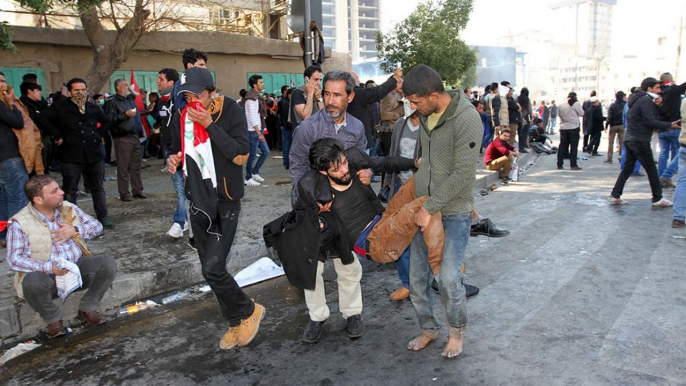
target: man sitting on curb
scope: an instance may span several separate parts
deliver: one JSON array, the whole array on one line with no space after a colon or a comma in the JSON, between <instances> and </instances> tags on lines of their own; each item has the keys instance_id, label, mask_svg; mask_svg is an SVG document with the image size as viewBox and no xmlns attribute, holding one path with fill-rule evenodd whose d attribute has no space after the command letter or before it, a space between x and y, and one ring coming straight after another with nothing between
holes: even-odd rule
<instances>
[{"instance_id":1,"label":"man sitting on curb","mask_svg":"<svg viewBox=\"0 0 686 386\"><path fill-rule=\"evenodd\" d=\"M527 140L527 147L532 147L537 154L545 153L549 155L557 152L556 148L552 146L552 141L545 133L545 129L543 126L543 120L539 118L534 118L534 125L529 130Z\"/></svg>"},{"instance_id":2,"label":"man sitting on curb","mask_svg":"<svg viewBox=\"0 0 686 386\"><path fill-rule=\"evenodd\" d=\"M83 287L89 289L82 298L78 313L88 324L98 325L105 322L98 310L98 305L116 277L117 268L116 261L109 255L92 256L81 239L91 239L103 233L103 225L94 218L84 213L80 208L64 200L64 193L52 177L45 175L36 175L26 183L25 190L30 203L10 219L7 242L7 261L11 270L15 271L15 288L19 298L25 298L27 304L42 317L47 324L48 337L53 338L65 334L61 311L53 301L57 292L55 276L67 274L67 269L60 269L57 263L62 259L76 264L79 268L83 282Z\"/></svg>"},{"instance_id":3,"label":"man sitting on curb","mask_svg":"<svg viewBox=\"0 0 686 386\"><path fill-rule=\"evenodd\" d=\"M488 147L484 157L484 161L487 170L496 171L500 170L500 178L503 182L507 182L510 180L508 176L511 170L515 158L519 157L519 152L515 150L513 146L508 143L510 137L510 133L509 129L503 129L499 137L494 140Z\"/></svg>"}]
</instances>

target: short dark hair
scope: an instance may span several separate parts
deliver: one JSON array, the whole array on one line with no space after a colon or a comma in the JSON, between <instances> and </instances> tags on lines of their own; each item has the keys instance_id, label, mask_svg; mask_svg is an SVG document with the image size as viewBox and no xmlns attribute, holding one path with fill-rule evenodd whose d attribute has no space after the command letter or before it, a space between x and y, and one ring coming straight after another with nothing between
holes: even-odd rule
<instances>
[{"instance_id":1,"label":"short dark hair","mask_svg":"<svg viewBox=\"0 0 686 386\"><path fill-rule=\"evenodd\" d=\"M511 133L510 129L502 129L501 131L501 135L502 134L506 133L511 134Z\"/></svg>"},{"instance_id":2,"label":"short dark hair","mask_svg":"<svg viewBox=\"0 0 686 386\"><path fill-rule=\"evenodd\" d=\"M240 97L243 98L247 95L247 90L243 89L242 88L239 92Z\"/></svg>"},{"instance_id":3,"label":"short dark hair","mask_svg":"<svg viewBox=\"0 0 686 386\"><path fill-rule=\"evenodd\" d=\"M25 193L29 201L29 202L33 203L33 198L38 197L43 197L42 188L56 181L54 178L49 175L35 175L28 179L25 185Z\"/></svg>"},{"instance_id":4,"label":"short dark hair","mask_svg":"<svg viewBox=\"0 0 686 386\"><path fill-rule=\"evenodd\" d=\"M250 87L253 88L258 82L258 80L263 79L261 75L257 74L253 74L253 75L249 77L248 82Z\"/></svg>"},{"instance_id":5,"label":"short dark hair","mask_svg":"<svg viewBox=\"0 0 686 386\"><path fill-rule=\"evenodd\" d=\"M510 82L508 81L501 81L501 83L500 84L507 87L510 87Z\"/></svg>"},{"instance_id":6,"label":"short dark hair","mask_svg":"<svg viewBox=\"0 0 686 386\"><path fill-rule=\"evenodd\" d=\"M337 71L331 71L325 74L323 81L324 85L329 81L346 81L346 94L349 95L353 92L355 87L355 83L351 75L346 71L335 70Z\"/></svg>"},{"instance_id":7,"label":"short dark hair","mask_svg":"<svg viewBox=\"0 0 686 386\"><path fill-rule=\"evenodd\" d=\"M284 94L289 88L289 86L285 85L283 85L280 90L281 90L281 93Z\"/></svg>"},{"instance_id":8,"label":"short dark hair","mask_svg":"<svg viewBox=\"0 0 686 386\"><path fill-rule=\"evenodd\" d=\"M621 98L627 95L622 91L620 90L621 91L617 91L615 95L616 96L616 100L617 99Z\"/></svg>"},{"instance_id":9,"label":"short dark hair","mask_svg":"<svg viewBox=\"0 0 686 386\"><path fill-rule=\"evenodd\" d=\"M315 72L318 72L323 73L323 72L320 66L314 65L307 67L304 72L304 77L310 78Z\"/></svg>"},{"instance_id":10,"label":"short dark hair","mask_svg":"<svg viewBox=\"0 0 686 386\"><path fill-rule=\"evenodd\" d=\"M0 75L5 76L5 74L1 71L0 70Z\"/></svg>"},{"instance_id":11,"label":"short dark hair","mask_svg":"<svg viewBox=\"0 0 686 386\"><path fill-rule=\"evenodd\" d=\"M533 122L536 126L537 125L543 122L544 121L540 118L534 118Z\"/></svg>"},{"instance_id":12,"label":"short dark hair","mask_svg":"<svg viewBox=\"0 0 686 386\"><path fill-rule=\"evenodd\" d=\"M311 168L318 171L326 171L333 165L339 164L341 162L344 150L343 144L339 141L333 138L322 138L315 141L312 145L309 152L309 160Z\"/></svg>"},{"instance_id":13,"label":"short dark hair","mask_svg":"<svg viewBox=\"0 0 686 386\"><path fill-rule=\"evenodd\" d=\"M83 83L87 88L87 84L86 81L80 78L73 78L67 82L66 85L67 88L70 92L72 88L72 86L73 84L78 83Z\"/></svg>"},{"instance_id":14,"label":"short dark hair","mask_svg":"<svg viewBox=\"0 0 686 386\"><path fill-rule=\"evenodd\" d=\"M96 94L92 96L93 100L96 100L100 98L101 97L105 97L101 94Z\"/></svg>"},{"instance_id":15,"label":"short dark hair","mask_svg":"<svg viewBox=\"0 0 686 386\"><path fill-rule=\"evenodd\" d=\"M497 91L498 89L498 83L496 82L492 82L490 86L491 91Z\"/></svg>"},{"instance_id":16,"label":"short dark hair","mask_svg":"<svg viewBox=\"0 0 686 386\"><path fill-rule=\"evenodd\" d=\"M590 94L591 97L593 97L597 95L596 92L596 90L592 90Z\"/></svg>"},{"instance_id":17,"label":"short dark hair","mask_svg":"<svg viewBox=\"0 0 686 386\"><path fill-rule=\"evenodd\" d=\"M25 81L21 83L20 88L20 92L22 96L27 96L28 92L37 89L42 91L42 87L36 83L28 81Z\"/></svg>"},{"instance_id":18,"label":"short dark hair","mask_svg":"<svg viewBox=\"0 0 686 386\"><path fill-rule=\"evenodd\" d=\"M155 98L159 98L159 94L156 92L150 92L148 96L149 98L154 96Z\"/></svg>"},{"instance_id":19,"label":"short dark hair","mask_svg":"<svg viewBox=\"0 0 686 386\"><path fill-rule=\"evenodd\" d=\"M178 71L172 68L164 68L157 73L159 74L164 74L166 80L168 81L172 81L175 83L179 81L179 75Z\"/></svg>"},{"instance_id":20,"label":"short dark hair","mask_svg":"<svg viewBox=\"0 0 686 386\"><path fill-rule=\"evenodd\" d=\"M481 104L481 102L477 100L473 100L472 102L471 100L471 104L476 108Z\"/></svg>"},{"instance_id":21,"label":"short dark hair","mask_svg":"<svg viewBox=\"0 0 686 386\"><path fill-rule=\"evenodd\" d=\"M440 75L432 68L426 65L421 64L411 69L405 77L402 88L404 93L406 96L413 95L420 97L425 97L435 92L438 93L444 93L445 89Z\"/></svg>"},{"instance_id":22,"label":"short dark hair","mask_svg":"<svg viewBox=\"0 0 686 386\"><path fill-rule=\"evenodd\" d=\"M38 78L36 74L34 73L28 73L24 75L23 74L22 81L25 82L34 82L34 83L38 81Z\"/></svg>"},{"instance_id":23,"label":"short dark hair","mask_svg":"<svg viewBox=\"0 0 686 386\"><path fill-rule=\"evenodd\" d=\"M193 48L189 48L184 50L182 60L184 69L188 69L188 65L194 65L199 59L203 59L207 64L208 60L208 57L206 53L202 51L197 50Z\"/></svg>"}]
</instances>

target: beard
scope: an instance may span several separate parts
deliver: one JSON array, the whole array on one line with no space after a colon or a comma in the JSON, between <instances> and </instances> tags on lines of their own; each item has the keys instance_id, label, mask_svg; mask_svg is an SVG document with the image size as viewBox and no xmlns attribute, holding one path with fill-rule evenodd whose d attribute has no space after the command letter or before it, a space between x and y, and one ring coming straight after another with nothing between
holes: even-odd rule
<instances>
[{"instance_id":1,"label":"beard","mask_svg":"<svg viewBox=\"0 0 686 386\"><path fill-rule=\"evenodd\" d=\"M346 186L350 185L352 181L350 174L348 174L346 178L346 176L339 178L328 175L328 178L337 185Z\"/></svg>"}]
</instances>

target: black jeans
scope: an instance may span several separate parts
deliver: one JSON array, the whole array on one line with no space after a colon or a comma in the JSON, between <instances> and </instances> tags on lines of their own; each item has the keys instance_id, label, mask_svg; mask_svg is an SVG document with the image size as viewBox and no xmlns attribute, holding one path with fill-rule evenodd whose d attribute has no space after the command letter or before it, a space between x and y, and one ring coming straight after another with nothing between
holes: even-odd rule
<instances>
[{"instance_id":1,"label":"black jeans","mask_svg":"<svg viewBox=\"0 0 686 386\"><path fill-rule=\"evenodd\" d=\"M656 202L662 200L662 190L656 168L651 147L649 142L624 141L624 144L626 152L625 156L626 161L624 167L621 171L614 187L612 191L611 196L615 198L620 198L623 193L625 183L633 172L637 159L646 171L648 176L652 194L652 202Z\"/></svg>"},{"instance_id":2,"label":"black jeans","mask_svg":"<svg viewBox=\"0 0 686 386\"><path fill-rule=\"evenodd\" d=\"M78 187L81 175L83 174L85 185L89 187L93 202L95 212L98 220L102 220L108 215L106 203L106 196L103 184L103 169L102 161L86 164L78 163L63 163L62 168L63 184L62 189L65 193L64 199L70 202L76 204Z\"/></svg>"},{"instance_id":3,"label":"black jeans","mask_svg":"<svg viewBox=\"0 0 686 386\"><path fill-rule=\"evenodd\" d=\"M233 277L227 270L227 263L237 228L240 211L240 202L234 202L229 204L220 203L217 218L211 219L204 213L199 211L191 202L190 211L190 221L202 268L202 274L212 290L219 304L222 313L232 327L240 325L242 319L249 317L254 311L254 303L242 290Z\"/></svg>"},{"instance_id":4,"label":"black jeans","mask_svg":"<svg viewBox=\"0 0 686 386\"><path fill-rule=\"evenodd\" d=\"M572 168L577 166L577 152L578 144L580 137L580 128L575 128L577 129L559 130L560 136L560 146L557 154L558 156L558 167L562 167L565 158L569 155L570 165Z\"/></svg>"},{"instance_id":5,"label":"black jeans","mask_svg":"<svg viewBox=\"0 0 686 386\"><path fill-rule=\"evenodd\" d=\"M600 144L602 133L603 132L599 130L591 133L591 137L590 141L588 145L591 154L597 154L598 149Z\"/></svg>"}]
</instances>

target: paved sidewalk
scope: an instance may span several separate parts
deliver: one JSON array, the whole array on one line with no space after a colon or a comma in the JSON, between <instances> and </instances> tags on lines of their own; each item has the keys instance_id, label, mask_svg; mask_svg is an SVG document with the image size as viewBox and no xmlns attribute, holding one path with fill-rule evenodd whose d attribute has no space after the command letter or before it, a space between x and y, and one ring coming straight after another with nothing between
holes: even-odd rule
<instances>
[{"instance_id":1,"label":"paved sidewalk","mask_svg":"<svg viewBox=\"0 0 686 386\"><path fill-rule=\"evenodd\" d=\"M89 248L94 254L107 252L113 254L118 263L118 276L102 302L101 309L106 310L115 309L126 303L147 298L203 282L200 265L197 255L187 244L187 235L180 239L173 239L165 235L172 223L172 217L176 204L176 196L168 173L161 173L162 160L151 159L144 163L151 165L142 172L147 200L136 199L132 202L121 202L118 198L116 181L105 181L109 213L116 224L116 228L105 232L104 236L89 242ZM267 161L261 174L267 181L260 187L246 187L238 229L228 265L230 272L235 273L261 257L268 255L262 237L262 225L290 210L290 197L291 187L288 171L283 167L279 151L272 151L272 158ZM34 336L45 327L38 315L22 302L17 301L13 285L13 274L5 263L6 249L1 249L0 254L0 285L3 290L0 294L0 336L4 347ZM481 160L477 166L476 196L482 190L498 183L498 173L486 171ZM80 323L75 317L82 293L75 293L62 305L65 323L71 325ZM88 213L93 214L92 200L87 196L78 200L77 204ZM533 152L523 155L519 161L520 168L528 168L527 164L537 158ZM116 169L108 166L106 176L116 176ZM373 187L378 191L380 183L374 183ZM60 183L61 175L53 173Z\"/></svg>"}]
</instances>

